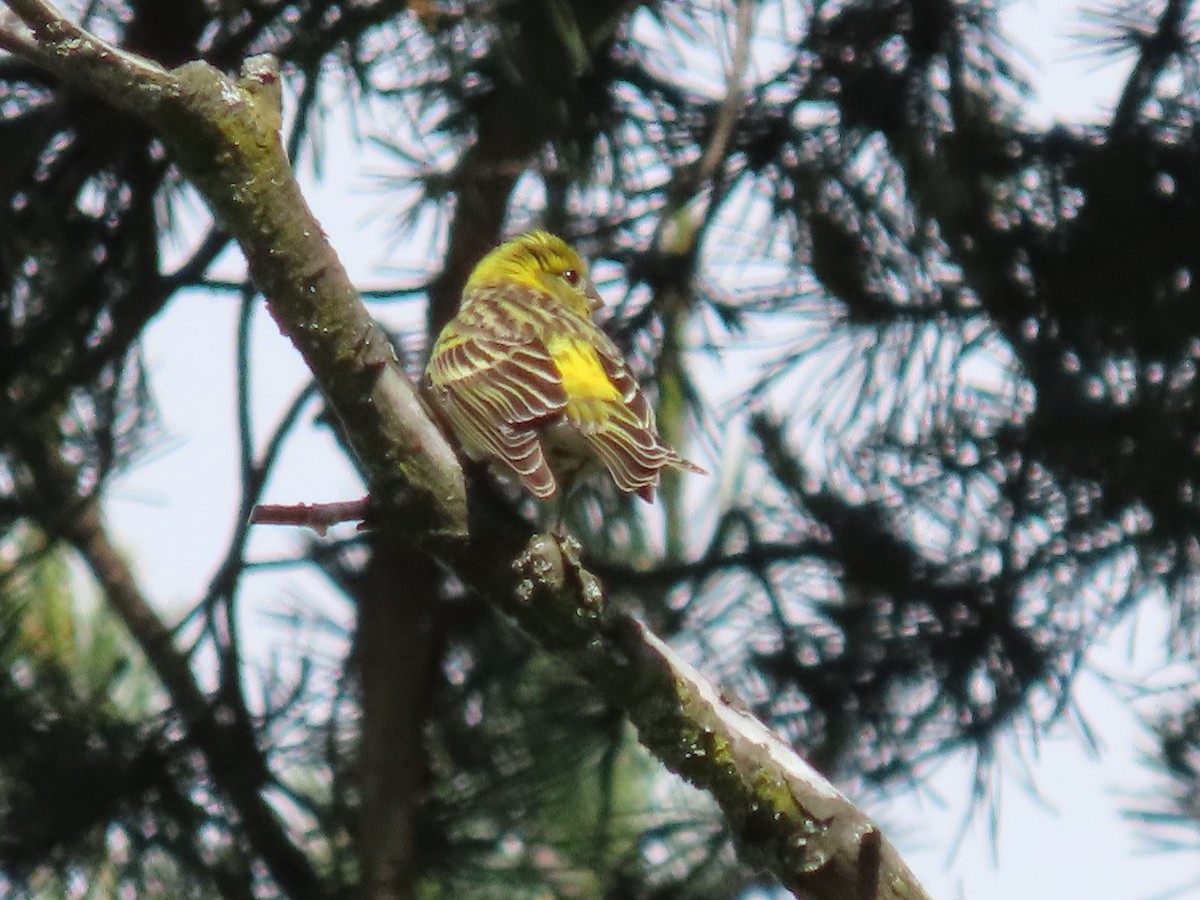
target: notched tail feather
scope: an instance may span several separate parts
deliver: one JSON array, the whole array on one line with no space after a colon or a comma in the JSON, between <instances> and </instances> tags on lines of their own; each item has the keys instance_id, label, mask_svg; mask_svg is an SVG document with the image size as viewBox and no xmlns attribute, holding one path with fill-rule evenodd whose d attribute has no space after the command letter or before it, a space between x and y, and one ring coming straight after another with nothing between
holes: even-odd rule
<instances>
[{"instance_id":1,"label":"notched tail feather","mask_svg":"<svg viewBox=\"0 0 1200 900\"><path fill-rule=\"evenodd\" d=\"M676 455L676 456L655 472L654 481L637 489L636 493L639 498L648 503L654 503L654 491L659 483L662 468L669 468L688 471L696 474L705 475L710 474L707 470L691 462Z\"/></svg>"}]
</instances>

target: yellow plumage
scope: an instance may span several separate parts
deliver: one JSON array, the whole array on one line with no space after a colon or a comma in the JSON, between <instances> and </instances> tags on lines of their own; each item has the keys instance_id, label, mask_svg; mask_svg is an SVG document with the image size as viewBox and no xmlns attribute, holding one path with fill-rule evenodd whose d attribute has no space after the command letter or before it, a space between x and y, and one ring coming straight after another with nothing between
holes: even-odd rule
<instances>
[{"instance_id":1,"label":"yellow plumage","mask_svg":"<svg viewBox=\"0 0 1200 900\"><path fill-rule=\"evenodd\" d=\"M468 278L459 312L443 330L433 348L427 369L432 395L470 458L493 461L513 474L535 497L552 498L560 482L595 460L605 466L619 488L651 501L663 467L704 472L660 441L652 409L616 347L590 317L601 302L577 253L561 239L541 231L510 240L486 256Z\"/></svg>"},{"instance_id":2,"label":"yellow plumage","mask_svg":"<svg viewBox=\"0 0 1200 900\"><path fill-rule=\"evenodd\" d=\"M547 348L561 375L562 385L569 402L591 399L607 402L621 402L621 395L602 366L598 353L592 346L571 335L551 336Z\"/></svg>"}]
</instances>

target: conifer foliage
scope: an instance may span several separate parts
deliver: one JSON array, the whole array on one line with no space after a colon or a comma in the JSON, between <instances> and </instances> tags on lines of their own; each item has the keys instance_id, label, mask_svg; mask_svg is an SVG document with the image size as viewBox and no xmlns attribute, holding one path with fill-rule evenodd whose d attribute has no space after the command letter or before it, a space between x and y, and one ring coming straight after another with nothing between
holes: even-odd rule
<instances>
[{"instance_id":1,"label":"conifer foliage","mask_svg":"<svg viewBox=\"0 0 1200 900\"><path fill-rule=\"evenodd\" d=\"M1171 663L1194 670L1200 629L1200 287L1199 19L1187 0L1091 5L1079 16L1079 52L1132 62L1114 106L1091 124L1031 125L1018 49L993 3L949 0L658 0L654 2L100 0L63 5L70 21L167 69L200 59L233 77L262 53L281 61L288 156L305 172L330 148L386 166L381 190L346 199L395 224L396 243L428 276L363 292L381 326L355 352L389 333L414 384L476 261L508 236L538 228L562 235L584 255L609 312L602 322L652 403L663 441L713 474L687 481L665 470L657 509L643 509L603 480L580 485L564 520L611 603L635 615L850 794L909 789L928 763L965 751L986 771L1002 738L1032 739L1077 710L1073 692L1091 650L1150 604L1171 610L1161 635ZM439 538L414 538L426 509L414 501L412 523L304 539L302 559L249 560L247 520L298 428L327 430L375 487L388 465L409 479L408 457L377 461L355 415L304 387L267 441L255 441L252 317L275 297L252 254L245 284L219 280L213 265L243 234L214 201L201 150L176 143L163 125L73 83L39 43L38 0L0 5L0 525L0 888L48 897L87 883L101 896L728 897L774 879L740 857L714 804L668 775L640 746L618 700L595 692L585 655L549 654L492 604ZM137 563L107 530L102 513L113 479L171 445L141 347L146 328L200 290L212 304L242 304L235 344L241 497L227 553L182 612L140 588ZM1161 750L1151 761L1170 789L1136 806L1133 818L1169 847L1197 848L1199 707L1183 693L1142 707ZM471 510L528 530L539 513L511 484L466 467ZM320 597L271 603L246 592L250 572L268 568L320 572ZM257 655L244 633L272 615L295 640ZM100 601L89 606L62 561L74 555L92 575ZM313 366L326 397L343 387ZM322 340L316 317L303 351Z\"/></svg>"}]
</instances>

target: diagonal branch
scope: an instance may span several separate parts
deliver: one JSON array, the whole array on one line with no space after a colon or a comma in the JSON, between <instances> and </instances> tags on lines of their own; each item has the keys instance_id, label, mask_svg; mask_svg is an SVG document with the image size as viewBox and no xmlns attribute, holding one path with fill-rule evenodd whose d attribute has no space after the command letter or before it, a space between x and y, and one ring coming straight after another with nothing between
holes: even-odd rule
<instances>
[{"instance_id":1,"label":"diagonal branch","mask_svg":"<svg viewBox=\"0 0 1200 900\"><path fill-rule=\"evenodd\" d=\"M734 44L732 49L730 66L726 74L726 93L717 111L716 123L708 144L695 170L692 190L696 189L715 177L717 170L725 158L746 98L745 83L746 72L750 61L750 47L753 36L753 17L758 5L752 0L737 0Z\"/></svg>"},{"instance_id":2,"label":"diagonal branch","mask_svg":"<svg viewBox=\"0 0 1200 900\"><path fill-rule=\"evenodd\" d=\"M444 558L467 585L499 603L529 633L575 668L630 717L641 742L670 768L713 795L729 821L741 849L750 859L762 861L791 892L815 900L929 900L924 890L874 822L757 719L730 706L712 684L637 620L608 606L601 583L580 565L577 542L535 534L522 549L513 528L495 528L481 536L472 521L473 541Z\"/></svg>"},{"instance_id":3,"label":"diagonal branch","mask_svg":"<svg viewBox=\"0 0 1200 900\"><path fill-rule=\"evenodd\" d=\"M1185 0L1168 0L1153 34L1145 37L1141 42L1139 57L1127 80L1125 87L1115 109L1108 129L1109 141L1118 141L1130 137L1135 131L1142 106L1152 89L1155 79L1159 77L1172 55L1186 52L1187 42L1182 36L1189 5Z\"/></svg>"},{"instance_id":4,"label":"diagonal branch","mask_svg":"<svg viewBox=\"0 0 1200 900\"><path fill-rule=\"evenodd\" d=\"M29 60L45 66L75 89L102 96L110 104L144 120L168 143L181 170L191 180L244 252L253 283L270 299L269 310L303 356L344 427L374 498L396 516L404 534L417 539L429 533L460 534L465 526L465 487L455 454L428 415L398 362L390 340L369 315L301 193L282 145L278 65L265 56L248 60L236 82L205 63L193 62L169 71L104 42L65 20L42 0L4 0L35 33L44 52Z\"/></svg>"}]
</instances>

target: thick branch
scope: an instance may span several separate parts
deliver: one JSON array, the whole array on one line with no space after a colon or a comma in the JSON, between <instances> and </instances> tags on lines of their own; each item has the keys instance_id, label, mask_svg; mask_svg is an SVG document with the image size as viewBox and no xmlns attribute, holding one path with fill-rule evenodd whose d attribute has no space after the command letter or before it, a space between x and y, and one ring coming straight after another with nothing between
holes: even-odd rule
<instances>
[{"instance_id":1,"label":"thick branch","mask_svg":"<svg viewBox=\"0 0 1200 900\"><path fill-rule=\"evenodd\" d=\"M876 824L752 715L733 709L704 677L638 621L607 608L601 584L578 563L578 544L536 534L520 552L511 528L495 528L454 554L450 563L467 584L501 603L527 631L574 666L630 716L643 744L668 766L714 796L727 817L744 854L769 868L793 893L814 900L918 900L929 897ZM503 564L515 556L514 566Z\"/></svg>"},{"instance_id":2,"label":"thick branch","mask_svg":"<svg viewBox=\"0 0 1200 900\"><path fill-rule=\"evenodd\" d=\"M247 61L236 83L205 63L192 62L170 72L105 43L59 17L48 21L50 5L36 0L8 0L48 52L30 59L47 67L73 87L93 94L151 124L170 146L181 169L203 195L244 252L253 281L269 299L269 307L280 326L298 348L344 427L376 502L394 516L405 534L416 539L428 533L461 534L465 526L465 488L455 454L424 410L385 333L373 322L299 190L281 142L278 73L274 62L264 56Z\"/></svg>"}]
</instances>

